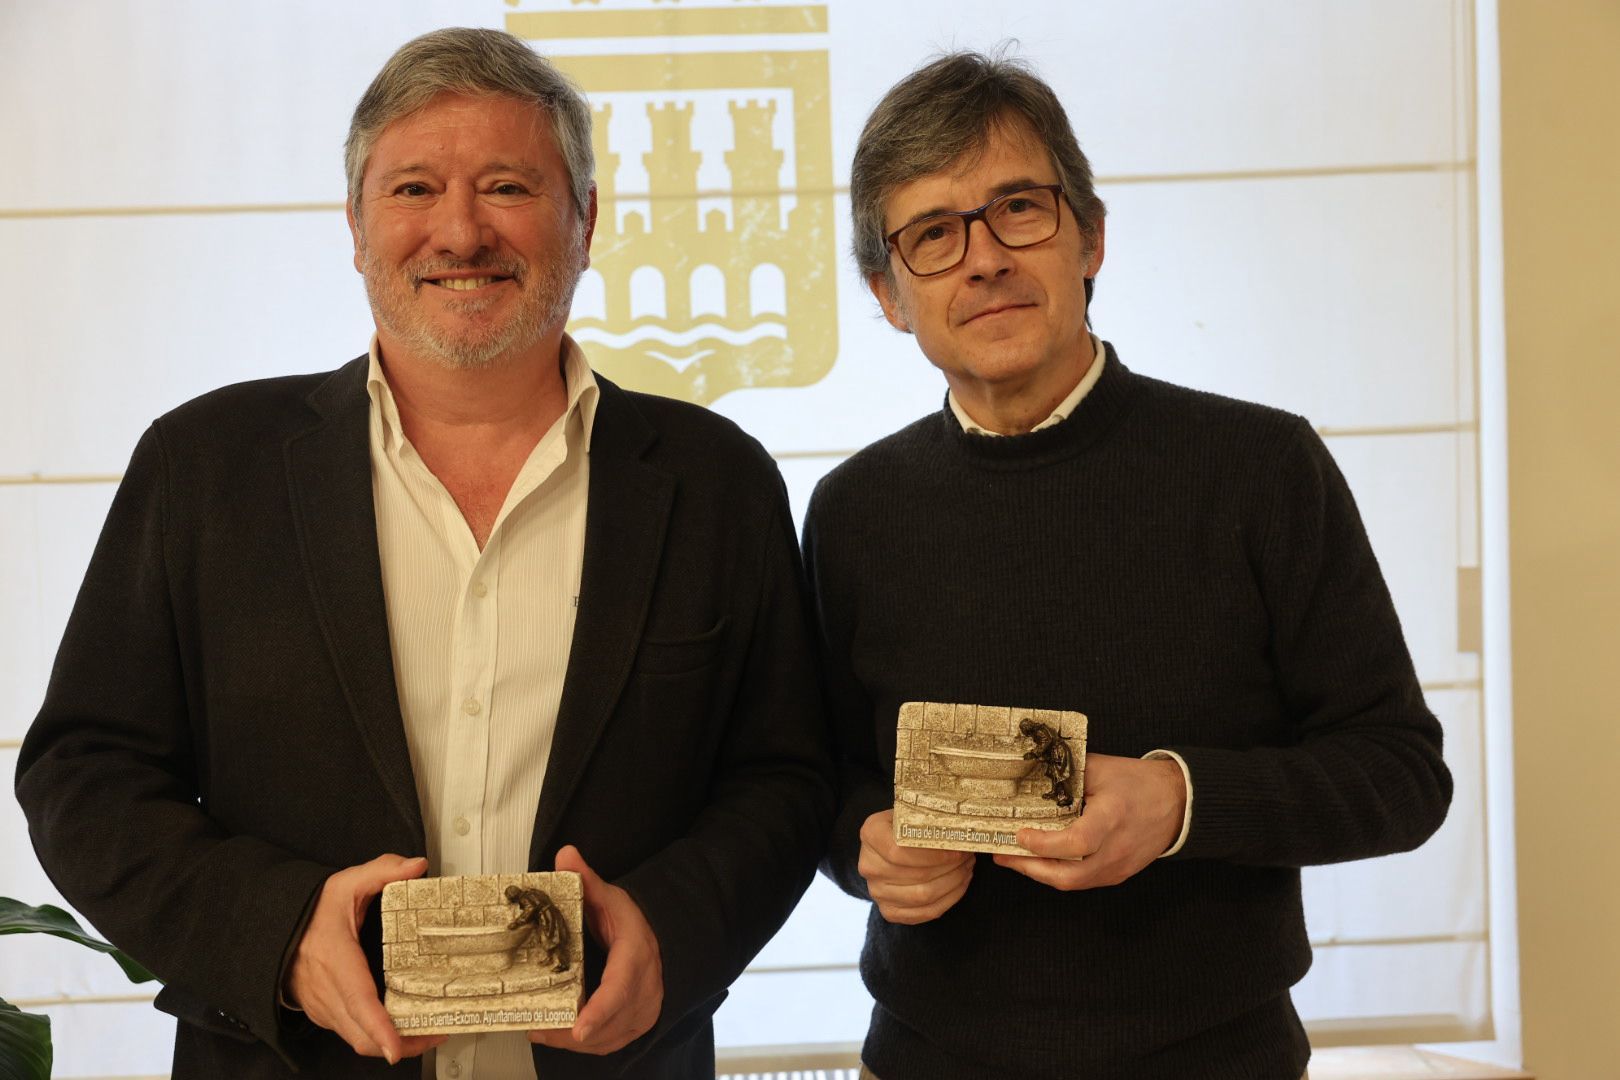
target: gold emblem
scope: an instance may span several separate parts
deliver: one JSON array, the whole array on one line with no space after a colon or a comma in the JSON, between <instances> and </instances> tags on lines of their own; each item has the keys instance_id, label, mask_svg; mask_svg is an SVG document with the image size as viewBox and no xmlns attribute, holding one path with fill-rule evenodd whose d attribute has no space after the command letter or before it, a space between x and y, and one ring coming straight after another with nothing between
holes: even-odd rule
<instances>
[{"instance_id":1,"label":"gold emblem","mask_svg":"<svg viewBox=\"0 0 1620 1080\"><path fill-rule=\"evenodd\" d=\"M507 30L533 42L585 90L593 105L599 210L589 269L581 280L569 328L597 369L623 385L705 404L742 388L803 386L818 382L831 369L837 346L835 214L827 53L825 6L575 7L552 4L549 9L507 13ZM621 50L645 45L655 38L658 51L579 54L573 46L604 41ZM769 34L770 48L738 52L736 45ZM810 43L803 49L782 47L783 39Z\"/></svg>"}]
</instances>

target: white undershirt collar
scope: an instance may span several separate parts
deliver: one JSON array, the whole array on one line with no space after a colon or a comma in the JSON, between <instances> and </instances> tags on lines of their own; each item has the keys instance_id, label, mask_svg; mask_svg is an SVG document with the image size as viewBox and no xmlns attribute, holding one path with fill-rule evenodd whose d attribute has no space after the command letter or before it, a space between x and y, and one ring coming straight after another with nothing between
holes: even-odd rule
<instances>
[{"instance_id":1,"label":"white undershirt collar","mask_svg":"<svg viewBox=\"0 0 1620 1080\"><path fill-rule=\"evenodd\" d=\"M1105 351L1103 344L1096 335L1090 334L1094 357L1085 374L1070 392L1043 421L1031 428L1031 433L1057 425L1069 417L1099 379L1104 365ZM988 430L972 419L963 408L953 391L949 391L947 400L950 408L964 431L968 434L1001 437L1006 433Z\"/></svg>"}]
</instances>

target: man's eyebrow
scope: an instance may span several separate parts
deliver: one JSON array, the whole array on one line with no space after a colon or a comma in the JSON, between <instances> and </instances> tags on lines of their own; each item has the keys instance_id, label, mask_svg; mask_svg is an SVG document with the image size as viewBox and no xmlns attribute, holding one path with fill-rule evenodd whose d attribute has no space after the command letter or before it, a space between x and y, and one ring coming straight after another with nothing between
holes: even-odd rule
<instances>
[{"instance_id":1,"label":"man's eyebrow","mask_svg":"<svg viewBox=\"0 0 1620 1080\"><path fill-rule=\"evenodd\" d=\"M428 165L421 163L413 163L394 168L377 177L376 184L384 187L389 186L395 182L408 176L424 174L430 172Z\"/></svg>"},{"instance_id":2,"label":"man's eyebrow","mask_svg":"<svg viewBox=\"0 0 1620 1080\"><path fill-rule=\"evenodd\" d=\"M480 171L480 175L495 173L514 173L536 181L543 181L547 175L542 171L530 166L497 161L485 165ZM424 163L410 163L392 169L378 177L377 183L384 186L408 176L432 173L431 167Z\"/></svg>"},{"instance_id":3,"label":"man's eyebrow","mask_svg":"<svg viewBox=\"0 0 1620 1080\"><path fill-rule=\"evenodd\" d=\"M1000 183L989 189L991 194L983 201L988 202L1000 196L1035 187L1045 186L1045 182L1025 176ZM918 212L892 232L906 228L920 221L939 215L962 213L967 211L947 206L937 206ZM965 208L970 211L975 208Z\"/></svg>"},{"instance_id":4,"label":"man's eyebrow","mask_svg":"<svg viewBox=\"0 0 1620 1080\"><path fill-rule=\"evenodd\" d=\"M500 173L515 173L536 181L544 181L547 175L544 171L531 166L513 163L499 162L492 162L481 169L481 174Z\"/></svg>"}]
</instances>

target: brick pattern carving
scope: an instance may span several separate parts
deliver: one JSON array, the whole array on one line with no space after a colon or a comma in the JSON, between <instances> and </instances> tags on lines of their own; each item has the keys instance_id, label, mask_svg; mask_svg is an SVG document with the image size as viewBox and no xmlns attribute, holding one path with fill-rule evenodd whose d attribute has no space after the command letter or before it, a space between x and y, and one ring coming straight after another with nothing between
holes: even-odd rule
<instances>
[{"instance_id":1,"label":"brick pattern carving","mask_svg":"<svg viewBox=\"0 0 1620 1080\"><path fill-rule=\"evenodd\" d=\"M572 1027L583 997L583 907L581 878L572 871L416 879L386 885L381 900L386 1008L401 1034L465 1033ZM512 927L525 910L507 897L509 889L542 891L556 909L549 923L541 924L536 917Z\"/></svg>"},{"instance_id":2,"label":"brick pattern carving","mask_svg":"<svg viewBox=\"0 0 1620 1080\"><path fill-rule=\"evenodd\" d=\"M1080 712L955 703L907 702L900 707L896 735L894 826L897 843L910 847L1029 854L1013 839L1019 828L1061 829L1081 810L1087 717ZM1024 720L1048 726L1068 745L1072 762L1072 802L1066 807L1046 795L1054 789L1041 760L1024 757L1036 744L1019 730Z\"/></svg>"}]
</instances>

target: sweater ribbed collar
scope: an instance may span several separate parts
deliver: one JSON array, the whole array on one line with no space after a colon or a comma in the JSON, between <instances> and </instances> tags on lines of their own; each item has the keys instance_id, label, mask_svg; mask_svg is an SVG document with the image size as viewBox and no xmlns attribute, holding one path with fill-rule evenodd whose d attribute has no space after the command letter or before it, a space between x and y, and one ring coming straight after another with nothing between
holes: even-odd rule
<instances>
[{"instance_id":1,"label":"sweater ribbed collar","mask_svg":"<svg viewBox=\"0 0 1620 1080\"><path fill-rule=\"evenodd\" d=\"M940 418L946 440L971 463L987 468L1006 470L1034 469L1073 457L1099 442L1128 410L1136 385L1136 377L1124 366L1112 344L1104 341L1106 360L1099 380L1068 418L1051 427L1021 435L994 436L970 434L964 430L946 400Z\"/></svg>"}]
</instances>

